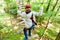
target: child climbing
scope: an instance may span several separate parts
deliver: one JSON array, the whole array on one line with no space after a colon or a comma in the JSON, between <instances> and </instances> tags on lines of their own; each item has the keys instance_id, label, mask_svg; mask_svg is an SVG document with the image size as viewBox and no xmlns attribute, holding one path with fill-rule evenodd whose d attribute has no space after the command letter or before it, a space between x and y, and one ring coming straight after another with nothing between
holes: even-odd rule
<instances>
[{"instance_id":1,"label":"child climbing","mask_svg":"<svg viewBox=\"0 0 60 40\"><path fill-rule=\"evenodd\" d=\"M36 21L35 20L35 16L39 16L42 15L43 11L43 7L40 7L40 11L39 12L35 12L30 9L31 7L31 5L30 4L26 4L25 7L25 11L23 12L22 13L20 9L16 12L25 20L23 20L25 24L23 31L25 36L24 40L28 40L28 36L31 36L31 32L33 28L34 30L34 26L37 25ZM27 31L27 30L28 30L29 31ZM27 33L28 32L28 35Z\"/></svg>"}]
</instances>

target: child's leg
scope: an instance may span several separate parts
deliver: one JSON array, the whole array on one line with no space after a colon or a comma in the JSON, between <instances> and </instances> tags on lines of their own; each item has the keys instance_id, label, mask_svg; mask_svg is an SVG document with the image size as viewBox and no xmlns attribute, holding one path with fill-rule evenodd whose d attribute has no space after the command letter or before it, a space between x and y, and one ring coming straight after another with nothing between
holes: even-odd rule
<instances>
[{"instance_id":1,"label":"child's leg","mask_svg":"<svg viewBox=\"0 0 60 40\"><path fill-rule=\"evenodd\" d=\"M35 28L33 27L36 25L32 25L30 29L29 27L29 36L31 36L31 30Z\"/></svg>"},{"instance_id":2,"label":"child's leg","mask_svg":"<svg viewBox=\"0 0 60 40\"><path fill-rule=\"evenodd\" d=\"M31 29L29 29L29 36L31 36Z\"/></svg>"},{"instance_id":3,"label":"child's leg","mask_svg":"<svg viewBox=\"0 0 60 40\"><path fill-rule=\"evenodd\" d=\"M24 30L23 29L25 37L24 40L28 40L27 31L25 27Z\"/></svg>"}]
</instances>

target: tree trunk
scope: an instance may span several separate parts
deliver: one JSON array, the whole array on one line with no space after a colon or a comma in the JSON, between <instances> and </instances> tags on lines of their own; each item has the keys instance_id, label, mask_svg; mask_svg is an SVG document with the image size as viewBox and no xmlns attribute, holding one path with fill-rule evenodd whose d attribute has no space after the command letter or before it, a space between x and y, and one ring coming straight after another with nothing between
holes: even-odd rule
<instances>
[{"instance_id":1,"label":"tree trunk","mask_svg":"<svg viewBox=\"0 0 60 40\"><path fill-rule=\"evenodd\" d=\"M49 1L46 11L47 12L49 8L51 0L49 0Z\"/></svg>"},{"instance_id":2,"label":"tree trunk","mask_svg":"<svg viewBox=\"0 0 60 40\"><path fill-rule=\"evenodd\" d=\"M60 40L60 32L59 32L55 40Z\"/></svg>"},{"instance_id":3,"label":"tree trunk","mask_svg":"<svg viewBox=\"0 0 60 40\"><path fill-rule=\"evenodd\" d=\"M54 10L58 2L58 0L57 0L54 6L53 7L52 12Z\"/></svg>"},{"instance_id":4,"label":"tree trunk","mask_svg":"<svg viewBox=\"0 0 60 40\"><path fill-rule=\"evenodd\" d=\"M52 15L52 13L47 21L46 27L45 28L42 34L40 40L42 38L48 26L50 18L51 18Z\"/></svg>"}]
</instances>

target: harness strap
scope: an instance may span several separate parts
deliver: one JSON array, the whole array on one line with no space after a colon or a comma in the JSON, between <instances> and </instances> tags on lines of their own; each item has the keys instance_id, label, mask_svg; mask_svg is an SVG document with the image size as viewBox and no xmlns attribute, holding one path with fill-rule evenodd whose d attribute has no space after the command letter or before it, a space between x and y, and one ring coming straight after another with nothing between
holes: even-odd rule
<instances>
[{"instance_id":1,"label":"harness strap","mask_svg":"<svg viewBox=\"0 0 60 40\"><path fill-rule=\"evenodd\" d=\"M37 25L37 24L33 19L33 13L31 17L30 19L31 19L33 24Z\"/></svg>"}]
</instances>

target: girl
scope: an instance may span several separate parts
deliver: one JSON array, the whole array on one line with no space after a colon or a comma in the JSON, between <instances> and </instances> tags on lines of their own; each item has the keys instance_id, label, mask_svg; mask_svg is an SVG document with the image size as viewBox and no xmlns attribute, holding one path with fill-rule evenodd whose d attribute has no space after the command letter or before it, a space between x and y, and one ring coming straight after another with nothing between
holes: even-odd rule
<instances>
[{"instance_id":1,"label":"girl","mask_svg":"<svg viewBox=\"0 0 60 40\"><path fill-rule=\"evenodd\" d=\"M27 31L27 29L30 37L31 35L31 30L35 27L33 26L37 25L36 21L35 20L35 16L39 16L42 15L43 9L43 7L40 7L40 11L39 12L35 12L30 9L31 8L30 4L26 4L25 9L24 13L23 11L22 13L19 9L17 12L24 20L25 24L25 26L23 30L25 36L24 40L28 40L28 36Z\"/></svg>"}]
</instances>

